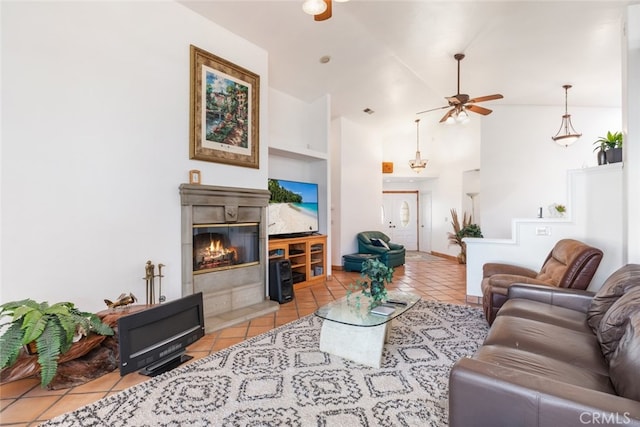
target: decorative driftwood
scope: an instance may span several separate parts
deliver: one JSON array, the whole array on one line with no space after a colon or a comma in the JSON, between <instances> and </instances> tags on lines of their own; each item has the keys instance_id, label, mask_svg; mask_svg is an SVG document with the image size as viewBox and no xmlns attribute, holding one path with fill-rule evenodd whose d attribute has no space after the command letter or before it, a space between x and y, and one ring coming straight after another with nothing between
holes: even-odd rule
<instances>
[{"instance_id":1,"label":"decorative driftwood","mask_svg":"<svg viewBox=\"0 0 640 427\"><path fill-rule=\"evenodd\" d=\"M114 336L107 336L92 334L73 344L70 349L59 357L57 374L47 388L52 390L67 388L83 384L115 370L118 366L117 320L121 317L146 308L145 304L139 306L129 306L124 309L113 309L105 310L97 314L104 322L113 328L115 332ZM37 355L29 355L23 350L14 364L0 371L0 384L39 375L40 367L37 361Z\"/></svg>"}]
</instances>

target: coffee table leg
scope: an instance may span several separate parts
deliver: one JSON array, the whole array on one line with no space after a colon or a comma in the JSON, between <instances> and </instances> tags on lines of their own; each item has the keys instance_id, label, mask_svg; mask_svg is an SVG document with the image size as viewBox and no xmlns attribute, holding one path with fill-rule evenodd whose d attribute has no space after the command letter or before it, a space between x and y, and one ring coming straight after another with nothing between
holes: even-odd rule
<instances>
[{"instance_id":1,"label":"coffee table leg","mask_svg":"<svg viewBox=\"0 0 640 427\"><path fill-rule=\"evenodd\" d=\"M320 350L335 355L372 367L380 368L383 348L386 340L390 322L378 326L370 327L353 326L327 320L324 320L321 331L320 342Z\"/></svg>"}]
</instances>

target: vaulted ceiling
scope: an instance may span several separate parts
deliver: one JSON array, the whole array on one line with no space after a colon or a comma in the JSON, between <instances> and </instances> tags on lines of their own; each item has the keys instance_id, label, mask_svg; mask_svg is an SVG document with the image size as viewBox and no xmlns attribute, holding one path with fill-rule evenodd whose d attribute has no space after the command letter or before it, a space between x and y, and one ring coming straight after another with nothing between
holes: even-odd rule
<instances>
[{"instance_id":1,"label":"vaulted ceiling","mask_svg":"<svg viewBox=\"0 0 640 427\"><path fill-rule=\"evenodd\" d=\"M269 86L310 103L328 93L331 97L332 114L380 129L392 129L400 123L411 126L418 111L446 105L444 97L457 94L457 83L455 53L463 53L467 56L461 63L461 92L474 97L497 93L504 94L504 99L481 104L489 109L493 105L556 105L562 109L564 102L563 84L573 84L569 94L569 106L621 107L621 79L623 17L626 5L638 1L473 1L398 1L352 0L346 3L333 3L333 18L319 23L302 11L302 0L263 1L199 1L183 0L182 4L266 50L269 55ZM330 62L323 64L319 59L330 55ZM375 114L363 114L365 107L374 110ZM439 119L445 110L431 113Z\"/></svg>"}]
</instances>

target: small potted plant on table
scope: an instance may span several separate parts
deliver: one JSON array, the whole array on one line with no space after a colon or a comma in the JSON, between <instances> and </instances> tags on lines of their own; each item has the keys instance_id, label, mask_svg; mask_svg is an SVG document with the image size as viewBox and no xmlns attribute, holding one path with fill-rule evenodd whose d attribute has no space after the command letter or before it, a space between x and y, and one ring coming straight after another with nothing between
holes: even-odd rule
<instances>
[{"instance_id":1,"label":"small potted plant on table","mask_svg":"<svg viewBox=\"0 0 640 427\"><path fill-rule=\"evenodd\" d=\"M356 283L350 285L348 296L355 290L357 291L361 290L363 295L370 300L369 309L378 305L387 298L386 283L391 283L393 277L394 269L386 265L377 259L368 259L362 262L361 277L369 279L367 280L358 279ZM360 307L360 294L356 298L356 306Z\"/></svg>"}]
</instances>

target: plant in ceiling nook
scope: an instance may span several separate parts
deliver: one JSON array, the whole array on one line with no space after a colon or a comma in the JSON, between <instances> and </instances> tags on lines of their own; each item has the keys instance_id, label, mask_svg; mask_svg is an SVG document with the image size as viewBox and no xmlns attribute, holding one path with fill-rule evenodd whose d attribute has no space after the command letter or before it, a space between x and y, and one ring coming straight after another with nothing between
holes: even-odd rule
<instances>
[{"instance_id":1,"label":"plant in ceiling nook","mask_svg":"<svg viewBox=\"0 0 640 427\"><path fill-rule=\"evenodd\" d=\"M0 324L0 328L4 331L0 339L0 368L4 368L15 363L22 349L35 343L40 367L41 384L43 388L52 381L57 371L59 356L69 350L74 342L93 332L100 335L113 335L114 331L95 314L79 311L72 302L61 302L51 305L46 302L39 303L30 299L5 303L0 306L0 318L9 317L9 321Z\"/></svg>"},{"instance_id":2,"label":"plant in ceiling nook","mask_svg":"<svg viewBox=\"0 0 640 427\"><path fill-rule=\"evenodd\" d=\"M457 257L460 264L466 264L466 243L462 240L466 237L471 237L482 238L483 236L479 225L472 223L472 216L467 214L466 211L463 215L462 226L461 225L456 209L452 208L451 210L453 233L449 232L448 235L449 243L457 245L461 247L461 251Z\"/></svg>"},{"instance_id":3,"label":"plant in ceiling nook","mask_svg":"<svg viewBox=\"0 0 640 427\"><path fill-rule=\"evenodd\" d=\"M601 153L604 152L606 157L606 163L617 163L622 161L622 156L623 136L622 132L614 132L608 131L606 137L599 137L593 144L597 146L593 149L598 152L598 164L600 165L604 164Z\"/></svg>"}]
</instances>

